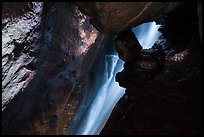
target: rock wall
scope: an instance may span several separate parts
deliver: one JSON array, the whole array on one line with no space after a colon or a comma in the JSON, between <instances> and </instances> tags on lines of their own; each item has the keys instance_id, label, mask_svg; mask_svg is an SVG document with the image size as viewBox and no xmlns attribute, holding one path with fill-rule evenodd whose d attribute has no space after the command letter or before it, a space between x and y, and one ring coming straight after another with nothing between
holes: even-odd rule
<instances>
[{"instance_id":1,"label":"rock wall","mask_svg":"<svg viewBox=\"0 0 204 137\"><path fill-rule=\"evenodd\" d=\"M94 62L98 61L104 49L104 45L109 39L109 35L105 36L98 31L107 34L118 34L125 30L132 28L142 23L155 20L164 26L160 30L163 34L161 38L150 51L143 50L141 54L148 55L157 50L162 50L165 54L166 59L163 68L159 70L155 69L154 65L157 66L154 59L148 60L141 60L130 65L125 65L125 69L117 75L117 80L121 86L127 88L126 94L116 106L108 122L101 133L102 134L198 134L202 132L201 123L201 45L198 37L198 13L199 17L199 23L202 24L202 8L194 3L187 4L166 2L168 3L154 2L114 3L116 2L104 3L93 2L87 3L80 2L74 3L54 3L50 2L40 3L35 2L13 3L6 3L5 1L2 12L2 90L2 130L3 134L66 134L70 123L79 105L89 90L91 82L91 68ZM98 29L96 30L90 23L91 22Z\"/></svg>"},{"instance_id":2,"label":"rock wall","mask_svg":"<svg viewBox=\"0 0 204 137\"><path fill-rule=\"evenodd\" d=\"M41 19L42 3L32 3L32 8L29 9L28 3L20 3L15 6L12 2L10 6L7 2L5 5L4 3L2 22L3 27L2 30L2 69L3 67L2 74L2 110L6 109L6 104L18 94L24 90L32 79L35 74L38 67L36 64L39 54L40 28ZM13 5L14 14L10 10ZM27 11L25 10L22 11L23 8L27 9Z\"/></svg>"},{"instance_id":3,"label":"rock wall","mask_svg":"<svg viewBox=\"0 0 204 137\"><path fill-rule=\"evenodd\" d=\"M76 4L82 12L92 17L92 24L101 32L107 34L118 34L123 31L130 29L139 25L146 22L154 20L159 17L169 12L182 3L176 2L85 2L87 3L81 2L77 2Z\"/></svg>"},{"instance_id":4,"label":"rock wall","mask_svg":"<svg viewBox=\"0 0 204 137\"><path fill-rule=\"evenodd\" d=\"M8 28L3 28L3 45L12 48L7 48L3 53L6 61L14 61L10 67L10 73L7 72L7 64L3 66L5 78L4 79L3 95L2 128L3 134L63 134L65 129L68 125L80 100L79 98L72 98L72 93L75 86L79 80L80 77L86 74L92 64L99 49L101 41L103 37L89 22L89 17L83 14L74 6L69 3L43 3L42 19L43 20L36 20L38 25L34 24L33 29L27 21L36 22L35 18L39 16L39 14L30 14L27 18L23 18L27 12L22 17L15 17L28 25L29 30L18 33L23 36L23 38L13 37L8 37L6 31L10 31L8 27L13 27L11 30L18 30L18 26L14 23L14 27L9 24L9 20L7 24ZM35 59L29 56L38 51L40 53L36 55L36 60L35 65L30 63ZM11 54L15 57L19 60L6 59L8 54ZM21 49L15 49L11 41L17 40L13 43ZM40 24L41 31L35 29ZM27 87L22 88L26 80ZM30 69L34 69L36 73L32 73ZM26 52L27 54L24 53L26 48L29 48ZM17 94L18 91L22 91L21 94ZM11 85L10 89L6 88L10 86L7 83ZM12 34L17 34L17 31ZM24 40L19 41L20 38ZM20 67L23 70L19 70ZM28 77L30 81L26 79Z\"/></svg>"},{"instance_id":5,"label":"rock wall","mask_svg":"<svg viewBox=\"0 0 204 137\"><path fill-rule=\"evenodd\" d=\"M123 71L117 74L116 79L122 87L126 87L126 94L123 96L114 109L112 114L101 133L103 135L112 134L121 135L162 135L166 134L179 135L183 135L202 134L203 130L202 123L202 76L201 78L202 70L202 48L199 36L197 12L197 3L186 3L165 16L164 18L156 21L164 24L161 29L162 35L159 41L149 50L141 50L141 58L131 64L125 65ZM158 64L155 59L158 54L156 54L158 50L165 52L165 60L161 62L162 66L158 68ZM148 59L144 57L149 56Z\"/></svg>"}]
</instances>

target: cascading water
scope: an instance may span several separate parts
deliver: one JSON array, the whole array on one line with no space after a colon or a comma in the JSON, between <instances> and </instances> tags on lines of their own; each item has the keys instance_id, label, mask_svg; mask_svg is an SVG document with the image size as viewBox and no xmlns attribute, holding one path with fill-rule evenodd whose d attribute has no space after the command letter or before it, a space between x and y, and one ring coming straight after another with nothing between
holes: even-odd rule
<instances>
[{"instance_id":1,"label":"cascading water","mask_svg":"<svg viewBox=\"0 0 204 137\"><path fill-rule=\"evenodd\" d=\"M154 22L148 22L150 23L145 23L132 29L138 39L138 40L143 48L143 49L147 49L151 48L156 41L157 41L161 34L160 33L158 30L161 25L156 25L156 23Z\"/></svg>"},{"instance_id":2,"label":"cascading water","mask_svg":"<svg viewBox=\"0 0 204 137\"><path fill-rule=\"evenodd\" d=\"M119 101L118 100L124 93L124 89L120 87L116 83L114 79L115 76L118 71L122 70L122 65L117 55L106 55L105 60L106 60L105 65L105 83L101 87L98 94L94 100L93 103L90 108L90 114L88 117L86 126L85 130L82 131L81 134L99 134L105 120L106 121L108 117L115 104L115 101ZM120 70L116 70L119 66ZM117 94L113 94L116 92L118 92Z\"/></svg>"},{"instance_id":3,"label":"cascading water","mask_svg":"<svg viewBox=\"0 0 204 137\"><path fill-rule=\"evenodd\" d=\"M68 134L86 135L88 134L90 135L99 134L111 113L112 110L116 103L123 95L125 93L124 88L120 87L116 81L115 80L115 76L118 72L122 70L124 62L118 58L117 52L112 53L110 54L104 55L104 57L97 66L98 71L96 71L96 74L97 78L93 83L94 86L91 89L90 93L95 94L93 93L97 92L96 96L91 103L86 101L90 99L90 95L87 95L84 100L82 104L79 108L73 121L72 127ZM101 73L105 73L102 76ZM89 104L91 105L86 105Z\"/></svg>"},{"instance_id":4,"label":"cascading water","mask_svg":"<svg viewBox=\"0 0 204 137\"><path fill-rule=\"evenodd\" d=\"M97 69L96 73L97 79L93 82L93 86L91 89L90 94L95 94L96 92L96 97L91 101L91 95L87 95L76 113L76 114L72 122L70 127L69 134L76 135L95 135L99 134L109 117L114 107L120 98L124 95L125 91L125 89L119 86L119 85L115 80L115 75L123 69L123 65L124 63L123 61L119 59L117 52L116 53L115 50L110 53L106 53L106 55L104 55L104 59L98 64L97 65L96 69ZM161 25L156 25L155 22L149 22L151 23L146 23L139 26L135 28L133 28L133 31L138 39L138 40L143 47L144 49L151 48L153 45L158 39L160 35L161 34L157 31L160 26ZM102 73L103 75L100 74Z\"/></svg>"}]
</instances>

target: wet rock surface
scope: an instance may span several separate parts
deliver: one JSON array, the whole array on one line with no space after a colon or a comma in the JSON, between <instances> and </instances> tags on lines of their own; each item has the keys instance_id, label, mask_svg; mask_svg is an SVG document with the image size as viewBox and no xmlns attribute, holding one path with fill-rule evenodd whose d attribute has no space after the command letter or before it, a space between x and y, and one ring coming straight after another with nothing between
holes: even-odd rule
<instances>
[{"instance_id":1,"label":"wet rock surface","mask_svg":"<svg viewBox=\"0 0 204 137\"><path fill-rule=\"evenodd\" d=\"M106 34L117 34L121 33L121 32L132 28L143 23L154 20L159 17L169 12L175 8L176 7L180 5L180 3L178 2L126 2L86 2L88 3L81 2L77 2L76 4L82 12L92 17L92 24L100 31Z\"/></svg>"},{"instance_id":2,"label":"wet rock surface","mask_svg":"<svg viewBox=\"0 0 204 137\"><path fill-rule=\"evenodd\" d=\"M136 58L137 58L139 52L142 48L142 47L139 42L135 36L135 34L130 30L128 31L127 31L117 36L115 40L114 39L114 43L117 53L118 51L119 58L128 63L134 62L132 61Z\"/></svg>"},{"instance_id":3,"label":"wet rock surface","mask_svg":"<svg viewBox=\"0 0 204 137\"><path fill-rule=\"evenodd\" d=\"M76 6L71 5L68 3L43 3L42 20L35 20L39 15L32 14L27 18L23 19L16 17L21 23L15 22L13 27L9 20L5 29L2 30L3 34L3 39L2 43L3 47L3 70L3 82L2 119L3 117L2 126L3 134L64 134L70 120L73 116L81 97L75 99L72 94L75 86L78 82L80 77L87 73L95 58L94 57L97 53L103 36L90 24L89 17L81 13ZM36 31L28 21L35 22L34 27L38 27L38 24L41 24L41 31ZM28 26L29 30L25 29L20 29L21 25L22 21ZM15 31L13 36L8 37L6 31ZM7 55L11 55L15 58L14 60L10 59ZM8 66L10 61L11 66ZM100 35L99 39L96 38Z\"/></svg>"},{"instance_id":4,"label":"wet rock surface","mask_svg":"<svg viewBox=\"0 0 204 137\"><path fill-rule=\"evenodd\" d=\"M119 85L126 88L126 94L121 99L115 107L112 114L101 133L103 135L112 134L121 135L132 135L134 134L139 135L154 134L158 135L168 134L177 135L202 134L203 130L202 123L202 75L202 59L201 42L199 38L198 22L197 17L196 3L192 3L190 4L185 4L181 7L173 12L167 15L163 21L165 22L165 26L160 29L162 35L157 43L149 50L143 50L140 52L141 56L138 60L130 64L125 63L123 71L117 74L116 79L119 83ZM164 52L162 54L165 58L159 61L162 65L159 68L159 63L156 61L158 57L158 51L155 55L155 52L159 50ZM187 32L183 29L187 29Z\"/></svg>"},{"instance_id":5,"label":"wet rock surface","mask_svg":"<svg viewBox=\"0 0 204 137\"><path fill-rule=\"evenodd\" d=\"M15 7L13 2L10 6L8 3L3 3L4 6L3 11L3 15L2 19L7 21L2 30L2 69L3 67L2 74L2 110L5 109L6 105L11 100L18 94L24 91L28 84L32 79L35 74L37 67L36 62L39 55L39 50L40 28L42 4L43 3L30 3L33 7L28 6L28 3L20 3ZM9 6L14 8L15 13L9 10ZM23 12L22 9L26 9ZM12 19L9 18L12 17Z\"/></svg>"},{"instance_id":6,"label":"wet rock surface","mask_svg":"<svg viewBox=\"0 0 204 137\"><path fill-rule=\"evenodd\" d=\"M3 2L2 5L2 19L5 19L2 22L2 27L4 27L8 21L12 21L13 19L17 17L22 16L26 13L32 11L32 10L34 7L33 8L33 3L31 2L17 2L19 3L13 2Z\"/></svg>"},{"instance_id":7,"label":"wet rock surface","mask_svg":"<svg viewBox=\"0 0 204 137\"><path fill-rule=\"evenodd\" d=\"M198 37L197 18L197 13L199 13L199 22L202 17L201 6L197 12L195 4L186 4L184 7L175 9L181 3L153 3L149 2L121 3L100 3L96 2L92 3L61 3L54 3L50 2L40 3L35 2L9 3L4 2L2 12L2 130L3 134L68 134L69 125L79 105L89 91L90 86L94 76L92 72L93 63L100 60L100 56L105 50L103 46L110 42L109 35L105 36L97 31L99 31L109 34L118 34L142 23L154 20L166 13L175 10L176 11L156 21L164 26L160 31L163 33L162 37L154 46L152 50L142 50L138 59L134 62L124 65L125 69L117 75L116 79L122 87L127 88L126 94L116 106L109 120L100 134L198 134L202 132L201 123L201 45ZM165 60L160 58L161 53L165 55ZM91 21L98 30L96 30L90 23ZM79 9L75 6L79 5Z\"/></svg>"},{"instance_id":8,"label":"wet rock surface","mask_svg":"<svg viewBox=\"0 0 204 137\"><path fill-rule=\"evenodd\" d=\"M123 87L127 88L126 93L117 105L114 110L109 120L105 126L101 134L201 134L203 130L202 127L202 98L201 57L201 53L199 48L191 51L189 55L185 58L183 62L166 62L164 68L160 72L151 71L144 69L139 71L138 67L134 67L127 69L125 68L122 72L117 75L116 79ZM197 61L191 63L192 59Z\"/></svg>"}]
</instances>

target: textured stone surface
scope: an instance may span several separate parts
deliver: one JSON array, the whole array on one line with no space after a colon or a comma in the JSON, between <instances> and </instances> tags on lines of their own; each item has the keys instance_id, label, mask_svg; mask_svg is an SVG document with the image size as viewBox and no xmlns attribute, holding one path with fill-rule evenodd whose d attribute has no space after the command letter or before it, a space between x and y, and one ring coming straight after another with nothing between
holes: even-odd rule
<instances>
[{"instance_id":1,"label":"textured stone surface","mask_svg":"<svg viewBox=\"0 0 204 137\"><path fill-rule=\"evenodd\" d=\"M26 87L31 80L36 70L30 67L36 60L39 47L39 39L40 35L39 28L41 20L42 3L32 3L32 9L25 3L21 3L16 5L12 2L9 6L9 3L3 3L4 6L2 15L3 13L2 19L4 23L5 19L7 21L2 29L2 69L3 67L2 74L2 110L5 109L7 103L16 96L19 92L23 92ZM28 10L21 11L25 8ZM13 11L9 10L13 7ZM9 18L12 17L12 19Z\"/></svg>"},{"instance_id":2,"label":"textured stone surface","mask_svg":"<svg viewBox=\"0 0 204 137\"><path fill-rule=\"evenodd\" d=\"M9 102L5 106L5 108L2 113L3 117L2 125L3 134L63 134L65 129L64 128L68 126L70 118L71 119L78 104L78 98L72 98L72 92L80 77L87 73L95 58L94 57L97 53L102 39L102 35L97 39L98 35L100 35L96 29L89 23L89 18L81 13L76 7L71 5L68 3L46 3L43 5L41 38L39 44L38 44L40 52L36 64L40 66L35 73L34 77L30 82L22 80L29 75L32 71L25 71L36 66L30 65L26 68L28 69L23 68L19 70L23 65L29 64L35 58L27 59L23 52L23 48L18 49L15 53L15 48L7 48L3 53L7 55L9 53L13 54L17 56L21 55L14 66L14 63L11 68L5 69L4 75L5 74L3 83L4 87L3 98L4 96L3 102ZM5 44L16 38L15 45L19 45L21 41L20 41L27 32L33 32L30 30L23 29L23 31L16 29L15 33L18 36L8 37L4 31L5 38L3 44L3 49ZM29 85L24 89L22 93L15 97L17 90L22 90L23 83ZM10 61L9 59L5 57L3 65ZM26 54L32 54L34 50L26 51ZM25 43L25 48L27 45L30 49L31 45ZM29 23L25 22L27 26L31 28ZM34 14L31 18L36 17ZM15 76L15 80L11 78ZM10 30L15 31L15 28ZM7 24L9 28L9 22ZM66 113L70 113L67 116Z\"/></svg>"},{"instance_id":3,"label":"textured stone surface","mask_svg":"<svg viewBox=\"0 0 204 137\"><path fill-rule=\"evenodd\" d=\"M119 83L119 85L126 88L126 93L118 103L114 109L112 114L101 133L103 135L111 134L136 135L164 135L168 134L177 135L183 135L202 134L203 130L202 119L203 119L202 104L203 97L202 96L202 48L199 36L196 3L186 3L171 13L167 15L163 22L163 26L160 30L162 33L161 39L153 46L152 51L159 49L165 52L165 60L162 68L158 69L153 56L147 60L141 59L136 61L132 64L124 65L124 70L116 75L116 79ZM140 52L147 55L151 52L147 50L143 50ZM162 40L163 37L166 41Z\"/></svg>"},{"instance_id":4,"label":"textured stone surface","mask_svg":"<svg viewBox=\"0 0 204 137\"><path fill-rule=\"evenodd\" d=\"M105 126L101 134L124 134L128 135L135 134L151 134L180 134L201 134L203 130L202 127L202 91L201 84L202 86L201 77L201 53L199 48L191 51L189 55L185 58L183 62L166 62L164 69L158 73L152 72L145 72L145 70L138 72L136 67L128 68L123 70L118 80L121 86L123 86L128 89L126 90L127 94L122 98L115 108L109 120Z\"/></svg>"},{"instance_id":5,"label":"textured stone surface","mask_svg":"<svg viewBox=\"0 0 204 137\"><path fill-rule=\"evenodd\" d=\"M82 12L92 17L92 23L97 29L103 33L108 34L116 34L120 33L120 32L131 28L141 24L145 22L148 22L154 20L159 17L160 17L165 14L172 10L180 4L181 3L173 2L85 2L87 3L82 2L78 2L75 4L77 4Z\"/></svg>"},{"instance_id":6,"label":"textured stone surface","mask_svg":"<svg viewBox=\"0 0 204 137\"><path fill-rule=\"evenodd\" d=\"M77 7L68 3L44 3L42 15L41 14L42 3L28 3L3 3L2 30L2 128L3 134L66 134L68 128L77 108L89 90L91 70L90 69L94 62L98 61L103 50L102 46L106 41L108 37L101 34L90 24L90 18L79 11ZM193 15L194 10L187 10L185 14L179 11L178 9L167 17L163 23L165 29L161 29L164 38L158 42L166 54L167 61L163 70L158 73L153 72L154 68L157 68L157 64L150 60L142 61L138 64L143 67L142 74L137 72L141 70L134 67L139 65L127 66L119 80L121 85L127 87L128 96L124 96L120 102L116 107L113 114L101 134L112 134L179 133L198 133L201 131L199 123L201 115L200 108L200 87L201 82L200 78L201 74L200 67L201 61L199 44L197 34L193 33L197 29L195 20L197 16ZM76 3L82 12L92 17L94 26L100 31L107 34L116 34L145 22L149 22L174 9L179 3L144 2L124 3L116 2L104 3L80 3ZM171 114L175 119L168 118ZM189 4L190 9L196 9ZM140 88L136 86L141 83ZM182 15L187 15L184 19Z\"/></svg>"},{"instance_id":7,"label":"textured stone surface","mask_svg":"<svg viewBox=\"0 0 204 137\"><path fill-rule=\"evenodd\" d=\"M2 5L2 26L3 28L6 24L7 23L15 19L16 18L20 17L18 16L23 16L25 13L30 12L33 8L33 3L31 2L17 2L19 3L13 2L3 2Z\"/></svg>"}]
</instances>

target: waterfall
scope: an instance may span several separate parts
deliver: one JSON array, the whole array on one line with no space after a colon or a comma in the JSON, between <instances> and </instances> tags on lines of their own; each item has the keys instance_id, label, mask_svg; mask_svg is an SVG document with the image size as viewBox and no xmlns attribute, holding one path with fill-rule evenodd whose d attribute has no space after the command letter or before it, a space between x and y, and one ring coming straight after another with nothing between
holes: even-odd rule
<instances>
[{"instance_id":1,"label":"waterfall","mask_svg":"<svg viewBox=\"0 0 204 137\"><path fill-rule=\"evenodd\" d=\"M104 71L100 70L99 69L97 73L105 72L104 73L104 75L103 75L96 80L94 84L96 83L95 87L98 87L91 90L98 90L95 98L93 100L90 106L82 105L80 106L79 110L82 110L77 112L77 115L74 120L77 124L74 124L74 125L70 131L70 134L79 135L92 135L99 134L109 117L113 108L118 101L123 95L125 93L124 88L120 87L116 81L115 80L115 75L120 71L123 69L123 65L124 63L119 58L117 54L117 52L114 53L109 55L105 55L105 57L104 62L100 62L99 66L104 66L104 68L99 67L100 69L104 69ZM79 114L83 112L85 114Z\"/></svg>"},{"instance_id":2,"label":"waterfall","mask_svg":"<svg viewBox=\"0 0 204 137\"><path fill-rule=\"evenodd\" d=\"M110 114L110 113L114 106L116 101L124 94L124 89L118 85L116 83L114 79L115 76L118 71L122 71L120 70L115 70L119 67L122 69L121 65L122 66L121 62L119 65L118 61L120 61L117 55L106 55L105 60L105 82L100 89L90 108L90 112L89 110L90 115L88 117L86 125L86 129L83 131L82 132L83 135L92 134L99 134L105 122L108 118ZM117 92L117 94L113 94L116 92Z\"/></svg>"},{"instance_id":3,"label":"waterfall","mask_svg":"<svg viewBox=\"0 0 204 137\"><path fill-rule=\"evenodd\" d=\"M138 26L132 29L138 39L138 40L143 48L143 49L147 49L151 48L156 41L157 41L161 34L160 35L160 31L159 33L158 30L161 25L156 25L156 23L154 22L148 22L150 23L145 23Z\"/></svg>"},{"instance_id":4,"label":"waterfall","mask_svg":"<svg viewBox=\"0 0 204 137\"><path fill-rule=\"evenodd\" d=\"M109 117L114 107L120 98L124 95L125 91L125 89L119 86L119 84L115 81L115 77L117 73L121 71L123 68L124 62L120 59L119 58L117 52L113 52L110 54L104 53L104 58L101 62L97 62L97 66L99 66L94 69L97 69L96 74L96 81L93 81L93 87L89 93L85 98L78 110L71 124L69 134L74 135L95 135L99 134ZM159 29L160 25L156 25L155 22L149 22L151 23L146 23L139 26L135 28L133 28L133 31L138 39L138 40L145 50L146 49L152 47L154 43L158 40L160 34L158 31L158 27ZM92 93L96 93L96 97L92 100L90 99Z\"/></svg>"}]
</instances>

